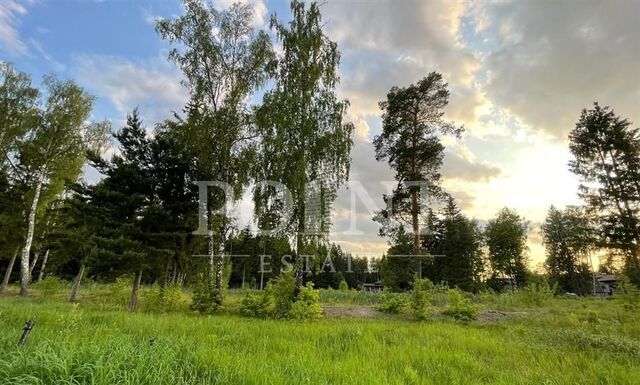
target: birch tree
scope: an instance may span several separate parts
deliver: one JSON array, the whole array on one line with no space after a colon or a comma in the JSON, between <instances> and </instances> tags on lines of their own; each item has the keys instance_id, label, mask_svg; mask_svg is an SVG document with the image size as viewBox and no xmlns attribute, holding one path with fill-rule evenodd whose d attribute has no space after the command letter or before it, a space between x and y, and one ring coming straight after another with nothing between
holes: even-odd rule
<instances>
[{"instance_id":1,"label":"birch tree","mask_svg":"<svg viewBox=\"0 0 640 385\"><path fill-rule=\"evenodd\" d=\"M40 200L45 187L49 196L56 196L63 188L65 182L76 180L81 172L87 150L104 144L109 127L108 123L88 124L94 99L81 88L70 81L61 81L49 76L43 81L47 91L46 100L41 110L38 124L29 134L24 143L21 144L18 155L20 167L30 188L28 198L30 203L27 210L27 224L25 240L21 255L21 295L25 297L28 293L30 255L38 215L44 205Z\"/></svg>"},{"instance_id":2,"label":"birch tree","mask_svg":"<svg viewBox=\"0 0 640 385\"><path fill-rule=\"evenodd\" d=\"M314 1L307 7L303 2L291 1L292 20L287 24L280 22L274 15L271 20L271 26L282 46L282 52L279 56L274 88L264 96L263 105L258 112L258 125L261 142L257 174L258 180L271 180L284 184L290 193L293 201L289 211L279 213L280 219L286 222L285 232L293 237L297 255L297 290L302 284L301 255L310 241L317 240L316 235L322 235L329 223L315 223L313 230L310 226L310 208L306 205L311 186L319 187L320 205L315 208L321 212L326 210L331 203L339 186L348 179L351 158L350 153L353 143L353 124L344 121L349 101L337 99L335 91L340 79L337 72L340 59L337 44L329 39L324 33L319 5ZM254 195L259 215L273 215L267 208L283 209L282 200L277 191L267 187L257 189Z\"/></svg>"},{"instance_id":3,"label":"birch tree","mask_svg":"<svg viewBox=\"0 0 640 385\"><path fill-rule=\"evenodd\" d=\"M191 99L187 107L188 115L177 127L189 153L197 164L197 180L223 182L233 187L233 196L229 197L218 189L212 192L207 209L209 246L209 279L215 281L214 302L220 306L222 299L225 244L229 233L231 219L225 214L211 215L214 208L222 206L227 199L238 199L242 190L248 183L248 168L251 163L252 146L255 135L252 131L252 115L247 106L247 98L267 80L268 71L273 55L270 39L263 31L257 32L253 26L253 9L248 5L235 4L226 10L220 11L199 0L187 0L183 2L187 13L172 20L161 20L156 25L156 29L163 39L176 44L177 48L171 50L169 58L177 63L185 75L185 83L191 93Z\"/></svg>"},{"instance_id":4,"label":"birch tree","mask_svg":"<svg viewBox=\"0 0 640 385\"><path fill-rule=\"evenodd\" d=\"M38 111L37 104L39 95L39 91L31 85L31 80L29 76L23 73L18 72L9 63L0 63L0 165L4 165L8 163L12 165L11 153L15 151L16 147L21 139L26 135L28 131L34 128L37 123L38 117Z\"/></svg>"}]
</instances>

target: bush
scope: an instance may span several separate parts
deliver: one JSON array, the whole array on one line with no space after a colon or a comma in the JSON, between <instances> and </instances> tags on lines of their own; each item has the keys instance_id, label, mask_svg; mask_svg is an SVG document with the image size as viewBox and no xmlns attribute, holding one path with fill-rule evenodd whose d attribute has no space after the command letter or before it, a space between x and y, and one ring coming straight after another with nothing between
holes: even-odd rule
<instances>
[{"instance_id":1,"label":"bush","mask_svg":"<svg viewBox=\"0 0 640 385\"><path fill-rule=\"evenodd\" d=\"M247 317L265 318L306 320L319 318L322 314L322 309L320 304L318 291L314 290L312 283L308 283L307 286L302 287L298 295L295 295L296 281L292 273L282 273L274 282L270 282L262 294L247 294L241 303L240 314Z\"/></svg>"},{"instance_id":2,"label":"bush","mask_svg":"<svg viewBox=\"0 0 640 385\"><path fill-rule=\"evenodd\" d=\"M155 286L149 292L145 293L146 298L145 299L147 309L152 311L167 312L178 310L182 302L182 291L180 285L167 285L164 287Z\"/></svg>"},{"instance_id":3,"label":"bush","mask_svg":"<svg viewBox=\"0 0 640 385\"><path fill-rule=\"evenodd\" d=\"M444 314L452 317L459 320L468 321L476 319L478 308L472 304L470 299L464 297L461 291L457 289L453 289L449 291L449 304L443 313Z\"/></svg>"},{"instance_id":4,"label":"bush","mask_svg":"<svg viewBox=\"0 0 640 385\"><path fill-rule=\"evenodd\" d=\"M204 278L193 287L192 301L191 308L202 314L212 314L220 310L220 304L222 299L211 279L207 273Z\"/></svg>"},{"instance_id":5,"label":"bush","mask_svg":"<svg viewBox=\"0 0 640 385\"><path fill-rule=\"evenodd\" d=\"M404 312L408 307L411 302L409 296L405 293L390 293L382 292L380 303L378 309L382 312L390 314L399 314Z\"/></svg>"},{"instance_id":6,"label":"bush","mask_svg":"<svg viewBox=\"0 0 640 385\"><path fill-rule=\"evenodd\" d=\"M630 311L636 311L640 309L640 290L636 286L632 284L628 277L626 275L622 275L618 283L618 292L617 296L618 300L622 305L625 310Z\"/></svg>"},{"instance_id":7,"label":"bush","mask_svg":"<svg viewBox=\"0 0 640 385\"><path fill-rule=\"evenodd\" d=\"M269 296L262 294L252 294L250 293L246 295L241 304L240 310L240 314L245 317L261 318L265 319L270 317L269 316L272 312L272 307L269 300Z\"/></svg>"},{"instance_id":8,"label":"bush","mask_svg":"<svg viewBox=\"0 0 640 385\"><path fill-rule=\"evenodd\" d=\"M33 287L37 290L41 292L44 297L50 297L63 290L68 287L68 283L61 279L54 276L47 276L41 281L34 284Z\"/></svg>"},{"instance_id":9,"label":"bush","mask_svg":"<svg viewBox=\"0 0 640 385\"><path fill-rule=\"evenodd\" d=\"M313 289L313 285L310 281L306 286L302 287L298 296L298 297L291 307L288 318L299 320L307 320L320 318L322 315L322 309L319 303L319 295L317 291Z\"/></svg>"},{"instance_id":10,"label":"bush","mask_svg":"<svg viewBox=\"0 0 640 385\"><path fill-rule=\"evenodd\" d=\"M426 318L428 309L431 304L432 293L434 286L430 280L426 279L415 279L413 288L410 293L411 299L411 308L412 308L414 317L419 320L422 320Z\"/></svg>"},{"instance_id":11,"label":"bush","mask_svg":"<svg viewBox=\"0 0 640 385\"><path fill-rule=\"evenodd\" d=\"M133 279L134 279L132 275L124 275L126 276L118 277L113 284L109 286L109 299L115 304L119 306L127 306L131 294Z\"/></svg>"},{"instance_id":12,"label":"bush","mask_svg":"<svg viewBox=\"0 0 640 385\"><path fill-rule=\"evenodd\" d=\"M551 288L547 282L543 282L538 284L532 283L521 289L517 293L520 300L524 303L528 305L532 305L541 306L543 305L553 298L555 290Z\"/></svg>"},{"instance_id":13,"label":"bush","mask_svg":"<svg viewBox=\"0 0 640 385\"><path fill-rule=\"evenodd\" d=\"M343 292L345 292L349 290L349 287L346 281L347 280L342 279L339 284L339 288L338 289Z\"/></svg>"}]
</instances>

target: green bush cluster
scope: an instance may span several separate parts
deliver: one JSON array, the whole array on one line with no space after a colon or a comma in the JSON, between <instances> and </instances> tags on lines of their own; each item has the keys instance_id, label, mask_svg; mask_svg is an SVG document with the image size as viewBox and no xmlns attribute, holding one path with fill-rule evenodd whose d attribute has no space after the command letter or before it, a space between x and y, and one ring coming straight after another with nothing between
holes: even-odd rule
<instances>
[{"instance_id":1,"label":"green bush cluster","mask_svg":"<svg viewBox=\"0 0 640 385\"><path fill-rule=\"evenodd\" d=\"M626 275L621 275L618 284L618 292L617 297L618 301L622 304L623 308L628 311L636 311L640 310L640 291L629 279Z\"/></svg>"},{"instance_id":2,"label":"green bush cluster","mask_svg":"<svg viewBox=\"0 0 640 385\"><path fill-rule=\"evenodd\" d=\"M57 293L69 287L69 283L55 276L46 276L42 281L35 283L32 287L39 291L44 297L51 297Z\"/></svg>"},{"instance_id":3,"label":"green bush cluster","mask_svg":"<svg viewBox=\"0 0 640 385\"><path fill-rule=\"evenodd\" d=\"M476 319L478 311L477 307L473 305L470 299L464 296L462 292L458 289L451 289L449 292L449 299L447 308L443 312L443 314L459 320L468 321Z\"/></svg>"},{"instance_id":4,"label":"green bush cluster","mask_svg":"<svg viewBox=\"0 0 640 385\"><path fill-rule=\"evenodd\" d=\"M204 278L194 285L193 287L191 308L202 314L213 314L219 311L222 298L218 298L222 295L216 289L211 279L208 274L205 274Z\"/></svg>"},{"instance_id":5,"label":"green bush cluster","mask_svg":"<svg viewBox=\"0 0 640 385\"><path fill-rule=\"evenodd\" d=\"M322 312L318 291L313 289L313 283L309 283L301 288L299 293L296 296L296 280L292 273L283 273L274 281L268 284L263 293L259 294L248 293L243 300L240 309L240 314L246 317L250 317L268 319L284 319L307 320L321 318Z\"/></svg>"},{"instance_id":6,"label":"green bush cluster","mask_svg":"<svg viewBox=\"0 0 640 385\"><path fill-rule=\"evenodd\" d=\"M410 296L406 293L396 293L382 292L381 297L380 303L378 306L378 310L385 313L392 314L397 314L404 313L409 306L411 301Z\"/></svg>"},{"instance_id":7,"label":"green bush cluster","mask_svg":"<svg viewBox=\"0 0 640 385\"><path fill-rule=\"evenodd\" d=\"M541 306L545 304L554 297L555 289L550 286L546 281L542 283L531 283L523 288L518 290L516 294L519 300L526 305L530 305Z\"/></svg>"},{"instance_id":8,"label":"green bush cluster","mask_svg":"<svg viewBox=\"0 0 640 385\"><path fill-rule=\"evenodd\" d=\"M163 287L159 286L154 286L149 290L144 292L144 298L143 296L145 310L148 310L156 312L169 312L178 310L183 302L183 294L180 285L167 285Z\"/></svg>"},{"instance_id":9,"label":"green bush cluster","mask_svg":"<svg viewBox=\"0 0 640 385\"><path fill-rule=\"evenodd\" d=\"M431 281L427 279L416 279L414 282L414 286L410 293L411 301L411 306L414 318L418 320L423 320L427 318L428 307L430 307L433 295L433 291L435 287Z\"/></svg>"}]
</instances>

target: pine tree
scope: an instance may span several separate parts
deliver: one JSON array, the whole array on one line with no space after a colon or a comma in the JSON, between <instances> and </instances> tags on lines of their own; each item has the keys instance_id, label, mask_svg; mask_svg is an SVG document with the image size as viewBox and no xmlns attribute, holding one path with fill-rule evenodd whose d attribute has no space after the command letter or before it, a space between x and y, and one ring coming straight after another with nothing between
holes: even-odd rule
<instances>
[{"instance_id":1,"label":"pine tree","mask_svg":"<svg viewBox=\"0 0 640 385\"><path fill-rule=\"evenodd\" d=\"M442 163L444 147L441 143L438 134L452 134L458 137L464 129L442 119L444 115L443 109L448 105L449 96L448 85L444 82L441 74L434 71L417 83L404 88L393 87L387 95L387 99L379 104L383 114L383 132L374 139L377 161L386 160L395 172L398 185L391 196L385 198L386 203L392 203L391 210L382 210L376 219L388 227L390 222L398 221L412 230L413 255L421 255L420 225L421 204L425 204L429 198L441 198L446 196L439 185L440 179L439 169ZM420 196L422 187L418 183L425 183L431 197Z\"/></svg>"}]
</instances>

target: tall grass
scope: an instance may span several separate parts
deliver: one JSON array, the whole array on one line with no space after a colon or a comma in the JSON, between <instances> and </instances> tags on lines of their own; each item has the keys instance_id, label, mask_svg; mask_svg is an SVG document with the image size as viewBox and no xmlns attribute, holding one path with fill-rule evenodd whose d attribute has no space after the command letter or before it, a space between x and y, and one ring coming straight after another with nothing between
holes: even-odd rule
<instances>
[{"instance_id":1,"label":"tall grass","mask_svg":"<svg viewBox=\"0 0 640 385\"><path fill-rule=\"evenodd\" d=\"M228 315L202 317L188 312L128 314L120 309L99 303L105 289L90 289L80 304L72 305L50 298L0 298L0 384L313 384L637 384L640 377L640 322L635 315L624 311L612 301L554 299L536 312L498 322L466 324L447 320L416 322L388 319L326 319L313 322L265 321ZM26 319L34 319L36 323L26 345L21 348L16 345Z\"/></svg>"}]
</instances>

